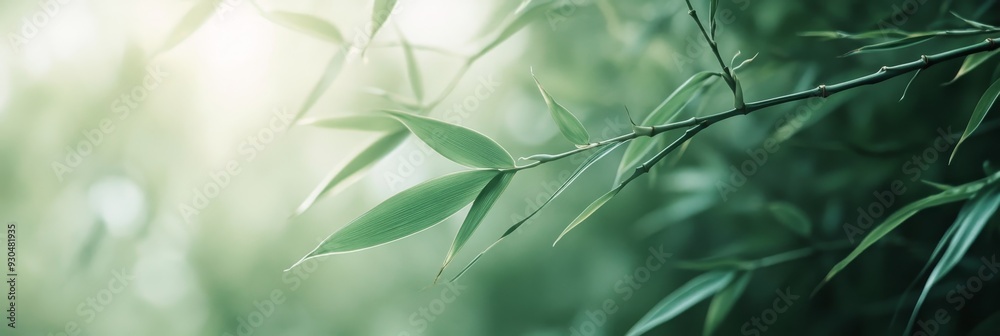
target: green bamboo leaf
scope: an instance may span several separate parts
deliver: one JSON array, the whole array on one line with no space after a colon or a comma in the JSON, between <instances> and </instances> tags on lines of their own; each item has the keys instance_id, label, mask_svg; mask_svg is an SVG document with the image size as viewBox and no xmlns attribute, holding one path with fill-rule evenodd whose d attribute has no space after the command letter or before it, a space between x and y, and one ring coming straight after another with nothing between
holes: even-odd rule
<instances>
[{"instance_id":1,"label":"green bamboo leaf","mask_svg":"<svg viewBox=\"0 0 1000 336\"><path fill-rule=\"evenodd\" d=\"M949 164L950 164L959 147L978 127L984 119L986 115L992 107L1000 94L1000 79L997 79L985 92L977 104L966 128L949 158Z\"/></svg>"},{"instance_id":2,"label":"green bamboo leaf","mask_svg":"<svg viewBox=\"0 0 1000 336\"><path fill-rule=\"evenodd\" d=\"M292 120L293 123L300 119L316 102L326 91L332 84L343 68L346 60L346 49L338 49L331 58L326 67L323 74L317 82L300 109Z\"/></svg>"},{"instance_id":3,"label":"green bamboo leaf","mask_svg":"<svg viewBox=\"0 0 1000 336\"><path fill-rule=\"evenodd\" d=\"M851 51L841 56L842 57L865 53L886 51L899 49L908 47L925 42L935 37L937 35L915 35L895 40L869 45L864 46Z\"/></svg>"},{"instance_id":4,"label":"green bamboo leaf","mask_svg":"<svg viewBox=\"0 0 1000 336\"><path fill-rule=\"evenodd\" d=\"M395 119L382 115L367 114L363 115L351 115L331 117L321 117L304 119L297 124L304 125L338 129L368 131L378 132L395 131L403 127L401 123Z\"/></svg>"},{"instance_id":5,"label":"green bamboo leaf","mask_svg":"<svg viewBox=\"0 0 1000 336\"><path fill-rule=\"evenodd\" d=\"M569 231L573 229L589 217L620 192L627 184L620 184L619 186L606 193L593 202L586 208L562 231L553 244L554 247Z\"/></svg>"},{"instance_id":6,"label":"green bamboo leaf","mask_svg":"<svg viewBox=\"0 0 1000 336\"><path fill-rule=\"evenodd\" d=\"M340 30L330 22L321 18L312 15L281 11L263 11L262 16L270 21L287 28L307 34L311 36L331 43L340 44L345 42L344 38Z\"/></svg>"},{"instance_id":7,"label":"green bamboo leaf","mask_svg":"<svg viewBox=\"0 0 1000 336\"><path fill-rule=\"evenodd\" d=\"M702 274L694 278L670 294L662 300L642 318L627 332L626 336L637 336L645 333L657 326L670 320L696 304L715 294L730 283L734 276L734 272L728 271L717 271Z\"/></svg>"},{"instance_id":8,"label":"green bamboo leaf","mask_svg":"<svg viewBox=\"0 0 1000 336\"><path fill-rule=\"evenodd\" d=\"M833 39L845 39L862 40L879 38L898 37L902 38L911 35L910 33L896 29L889 29L887 30L876 30L857 33L848 33L841 31L811 31L801 32L797 35L804 37L816 37L823 38L828 40Z\"/></svg>"},{"instance_id":9,"label":"green bamboo leaf","mask_svg":"<svg viewBox=\"0 0 1000 336\"><path fill-rule=\"evenodd\" d=\"M950 189L955 187L953 186L941 183L931 181L927 180L921 180L921 182L936 189L937 189L942 191Z\"/></svg>"},{"instance_id":10,"label":"green bamboo leaf","mask_svg":"<svg viewBox=\"0 0 1000 336\"><path fill-rule=\"evenodd\" d=\"M924 209L968 199L986 185L1000 179L1000 172L982 179L967 183L945 191L921 199L907 205L888 216L884 222L873 229L848 256L836 264L832 268L813 292L814 295L820 288L848 265L864 251L876 242L885 236L909 218Z\"/></svg>"},{"instance_id":11,"label":"green bamboo leaf","mask_svg":"<svg viewBox=\"0 0 1000 336\"><path fill-rule=\"evenodd\" d=\"M371 17L371 21L372 27L369 39L373 40L376 34L388 19L392 12L398 0L375 0Z\"/></svg>"},{"instance_id":12,"label":"green bamboo leaf","mask_svg":"<svg viewBox=\"0 0 1000 336\"><path fill-rule=\"evenodd\" d=\"M420 72L419 65L417 61L411 44L404 38L402 38L402 31L398 32L401 37L401 44L404 54L407 66L407 74L414 94L418 102L424 101L423 100L424 95L423 90L422 77Z\"/></svg>"},{"instance_id":13,"label":"green bamboo leaf","mask_svg":"<svg viewBox=\"0 0 1000 336\"><path fill-rule=\"evenodd\" d=\"M956 13L952 11L951 14L957 18L963 21L967 24L977 29L986 30L997 29L998 27L982 23L972 20L963 17Z\"/></svg>"},{"instance_id":14,"label":"green bamboo leaf","mask_svg":"<svg viewBox=\"0 0 1000 336\"><path fill-rule=\"evenodd\" d=\"M948 246L940 260L930 274L922 292L917 301L908 323L905 334L909 335L923 302L932 287L953 269L965 255L969 248L979 235L1000 204L1000 186L994 186L976 195L964 206L954 224L957 228L951 238Z\"/></svg>"},{"instance_id":15,"label":"green bamboo leaf","mask_svg":"<svg viewBox=\"0 0 1000 336\"><path fill-rule=\"evenodd\" d=\"M200 0L191 8L174 28L156 53L162 53L172 48L187 38L192 34L211 17L215 10L217 1L209 0Z\"/></svg>"},{"instance_id":16,"label":"green bamboo leaf","mask_svg":"<svg viewBox=\"0 0 1000 336\"><path fill-rule=\"evenodd\" d=\"M796 206L792 204L784 202L773 202L768 207L769 211L774 215L778 222L794 232L806 238L810 237L812 228L812 224L807 215L800 209Z\"/></svg>"},{"instance_id":17,"label":"green bamboo leaf","mask_svg":"<svg viewBox=\"0 0 1000 336\"><path fill-rule=\"evenodd\" d=\"M1000 50L995 50L991 52L974 54L968 56L964 59L963 63L953 79L943 85L948 85L954 82L964 75L970 72L984 63L992 57L998 54L1000 54Z\"/></svg>"},{"instance_id":18,"label":"green bamboo leaf","mask_svg":"<svg viewBox=\"0 0 1000 336\"><path fill-rule=\"evenodd\" d=\"M893 317L890 321L890 327L894 324L902 307L905 302L908 302L907 295L933 266L935 266L936 262L958 227L958 225L951 225L947 231L942 236L929 257L918 274L903 291L901 296L894 311Z\"/></svg>"},{"instance_id":19,"label":"green bamboo leaf","mask_svg":"<svg viewBox=\"0 0 1000 336\"><path fill-rule=\"evenodd\" d=\"M718 8L719 0L710 0L709 16L710 18L710 27L711 35L713 39L715 38L717 25L716 22L716 15Z\"/></svg>"},{"instance_id":20,"label":"green bamboo leaf","mask_svg":"<svg viewBox=\"0 0 1000 336\"><path fill-rule=\"evenodd\" d=\"M703 336L711 336L718 326L726 317L745 290L754 272L748 271L727 286L714 297L710 304L705 321L705 326L703 330Z\"/></svg>"},{"instance_id":21,"label":"green bamboo leaf","mask_svg":"<svg viewBox=\"0 0 1000 336\"><path fill-rule=\"evenodd\" d=\"M476 131L460 126L429 118L398 111L382 110L386 113L401 121L416 135L430 147L445 157L455 162L469 167L480 168L512 168L516 165L509 153L492 139Z\"/></svg>"},{"instance_id":22,"label":"green bamboo leaf","mask_svg":"<svg viewBox=\"0 0 1000 336\"><path fill-rule=\"evenodd\" d=\"M719 73L701 72L692 76L678 87L649 114L642 121L641 126L653 126L665 123L676 117L679 113L697 94L705 89L713 78L717 77ZM660 149L654 140L648 137L641 137L633 140L626 150L620 162L615 182L616 184L631 174L634 167L641 163L645 157Z\"/></svg>"},{"instance_id":23,"label":"green bamboo leaf","mask_svg":"<svg viewBox=\"0 0 1000 336\"><path fill-rule=\"evenodd\" d=\"M479 259L500 242L514 232L529 220L555 198L559 195L588 168L605 156L624 143L623 141L618 143L602 145L599 149L572 172L567 180L550 195L548 199L541 204L533 211L524 218L511 226L495 241L489 246L481 252L455 276L449 281L455 281L473 266Z\"/></svg>"},{"instance_id":24,"label":"green bamboo leaf","mask_svg":"<svg viewBox=\"0 0 1000 336\"><path fill-rule=\"evenodd\" d=\"M515 11L505 22L499 34L488 43L476 54L471 58L474 59L481 57L513 35L529 23L538 16L542 15L548 7L552 0L524 0Z\"/></svg>"},{"instance_id":25,"label":"green bamboo leaf","mask_svg":"<svg viewBox=\"0 0 1000 336\"><path fill-rule=\"evenodd\" d=\"M967 336L995 336L997 330L1000 330L1000 310L985 319L974 328Z\"/></svg>"},{"instance_id":26,"label":"green bamboo leaf","mask_svg":"<svg viewBox=\"0 0 1000 336\"><path fill-rule=\"evenodd\" d=\"M563 135L570 141L579 146L590 144L590 137L588 132L583 125L571 112L554 100L554 99L543 87L532 72L532 76L543 97L551 115Z\"/></svg>"},{"instance_id":27,"label":"green bamboo leaf","mask_svg":"<svg viewBox=\"0 0 1000 336\"><path fill-rule=\"evenodd\" d=\"M482 221L486 215L509 184L513 177L516 171L507 171L499 174L488 183L473 202L472 206L457 234L449 251L434 281L436 283L445 268L449 265L453 258L465 244Z\"/></svg>"},{"instance_id":28,"label":"green bamboo leaf","mask_svg":"<svg viewBox=\"0 0 1000 336\"><path fill-rule=\"evenodd\" d=\"M328 194L335 194L353 182L359 179L376 163L395 149L408 137L409 132L404 129L383 136L356 154L348 157L353 157L331 171L317 187L300 205L291 216L297 216L303 213L308 209L321 197Z\"/></svg>"},{"instance_id":29,"label":"green bamboo leaf","mask_svg":"<svg viewBox=\"0 0 1000 336\"><path fill-rule=\"evenodd\" d=\"M374 247L398 240L422 231L446 219L473 201L479 192L498 172L494 170L472 170L450 174L425 182L396 194L354 220L346 226L331 235L291 268L308 259L320 256L352 252Z\"/></svg>"}]
</instances>

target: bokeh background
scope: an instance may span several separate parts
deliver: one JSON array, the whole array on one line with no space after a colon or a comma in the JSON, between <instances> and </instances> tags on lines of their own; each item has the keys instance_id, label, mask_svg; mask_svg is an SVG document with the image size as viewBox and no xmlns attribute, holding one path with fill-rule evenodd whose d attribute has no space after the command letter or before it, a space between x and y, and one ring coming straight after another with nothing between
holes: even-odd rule
<instances>
[{"instance_id":1,"label":"bokeh background","mask_svg":"<svg viewBox=\"0 0 1000 336\"><path fill-rule=\"evenodd\" d=\"M719 123L697 136L680 156L633 184L555 247L551 241L580 210L611 187L618 155L596 165L522 231L492 250L454 286L429 286L461 222L461 214L415 236L374 249L322 258L292 272L282 272L325 237L394 193L414 184L461 168L410 139L357 182L293 219L288 216L330 170L375 138L369 133L299 126L275 128L273 139L249 146L246 142L273 126L277 111L298 111L338 46L283 27L262 18L249 1L226 1L196 32L166 52L156 52L195 1L71 1L58 3L58 11L23 45L9 38L44 7L36 1L5 1L0 4L0 29L6 37L0 61L0 215L18 227L18 321L12 335L570 335L621 335L667 294L700 272L667 266L656 270L626 300L619 284L643 266L653 247L671 253L670 262L725 255L751 259L806 247L847 241L843 227L895 180L904 180L907 190L888 211L935 192L901 168L935 141L939 129L960 134L979 97L996 75L996 60L946 87L961 62L955 61L922 72L899 102L907 78L853 90L811 105L792 103ZM476 62L451 93L430 115L479 130L497 140L515 156L568 151L531 78L531 68L549 92L583 121L597 139L627 132L626 106L639 120L693 73L717 68L681 1L577 1L563 1ZM961 206L951 205L922 212L844 271L813 298L809 294L834 263L847 254L847 248L829 248L797 260L757 270L747 290L715 334L747 334L742 327L771 307L779 289L801 296L762 335L884 335L896 305ZM981 37L936 40L903 50L839 58L861 42L804 38L797 33L812 30L873 31L908 1L720 1L733 18L718 29L723 56L760 54L740 75L749 101L862 76L881 67L980 41ZM401 31L410 42L469 55L494 33L518 4L512 1L402 0L365 55L351 54L338 78L306 116L329 116L398 106L370 92L376 89L413 98L402 50L394 45ZM461 266L550 193L580 161L564 160L520 173L455 263ZM945 152L919 172L921 179L956 185L984 177L983 162L1000 160L996 112L948 165ZM996 1L909 1L920 5L899 27L908 30L962 27L948 10L991 24L1000 23ZM350 39L370 21L372 1L261 1L261 7L315 15L333 23ZM997 311L1000 285L990 282L940 329L941 335L963 335ZM978 269L978 258L996 254L1000 233L995 219L968 254L969 258L931 296L923 312L948 307L944 293ZM428 98L443 91L463 62L460 57L419 49L416 53ZM723 197L716 186L779 129L788 136L745 183ZM813 226L814 235L805 239L779 225L768 207L778 201L802 209ZM701 333L707 304L703 302L649 334L692 335ZM684 115L713 113L731 107L732 99L721 81L685 109ZM218 173L234 162L240 169L196 215L182 212ZM157 86L133 106L115 101L153 74L158 73ZM69 157L107 117L114 129L77 160ZM592 317L610 299L618 309L603 319ZM788 128L788 116L801 116L801 123ZM908 315L913 292L901 312ZM475 95L485 85L490 94Z\"/></svg>"}]
</instances>

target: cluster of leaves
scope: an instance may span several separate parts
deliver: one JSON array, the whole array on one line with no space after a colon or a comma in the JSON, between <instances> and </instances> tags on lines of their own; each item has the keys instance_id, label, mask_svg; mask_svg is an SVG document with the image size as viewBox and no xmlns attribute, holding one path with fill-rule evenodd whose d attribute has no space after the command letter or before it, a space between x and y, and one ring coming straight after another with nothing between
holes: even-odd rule
<instances>
[{"instance_id":1,"label":"cluster of leaves","mask_svg":"<svg viewBox=\"0 0 1000 336\"><path fill-rule=\"evenodd\" d=\"M509 228L452 279L463 275L483 254L519 228L579 177L581 173L619 147L626 146L615 179L615 187L589 205L562 231L556 242L608 202L628 184L702 128L696 128L669 144L650 127L674 122L688 104L708 88L716 77L722 77L733 91L737 110L745 106L736 70L754 58L736 66L723 64L715 43L717 0L710 1L707 31L691 7L691 13L720 62L723 71L697 73L673 91L628 134L595 142L581 122L534 78L538 88L558 129L576 148L560 154L536 154L523 159L531 162L520 166L501 145L477 131L424 116L449 94L462 75L473 63L543 13L551 1L524 1L476 53L466 57L461 69L436 99L426 100L414 48L450 53L410 44L397 30L414 98L409 99L377 89L369 90L406 110L381 110L366 114L305 119L301 124L327 128L369 131L379 135L375 140L330 173L296 209L294 215L305 212L322 196L333 194L358 178L412 134L442 156L471 169L430 180L396 194L332 234L298 262L320 256L352 252L385 244L418 233L439 223L472 204L445 257L438 278L472 236L518 171L587 151L591 154L537 210ZM1000 204L1000 172L991 172L985 178L957 186L936 185L943 191L902 207L873 230L850 254L832 268L820 285L824 285L862 253L921 210L950 203L967 201L959 216L939 242L922 273L931 270L907 326L909 330L931 288L956 266ZM756 270L810 255L825 248L818 245L754 260L718 258L676 263L678 267L708 271L687 282L654 306L627 334L640 335L673 318L702 301L713 296L705 322L704 335L711 335L741 296ZM261 15L274 23L339 46L296 115L296 120L305 114L327 90L347 62L350 44L334 24L313 15L264 9L253 2ZM859 40L890 39L855 49L844 56L904 48L936 38L973 36L1000 32L1000 28L955 15L970 29L915 32L884 30L850 34L837 31L805 32L805 36ZM166 51L181 42L211 16L216 2L200 1L183 18L158 52ZM803 212L789 203L773 203L769 208L778 222L807 239L812 233L812 224ZM976 130L1000 94L1000 79L985 91L958 143L962 143ZM392 0L376 0L372 15L372 37L380 30L396 2ZM982 65L1000 51L968 55L953 81Z\"/></svg>"}]
</instances>

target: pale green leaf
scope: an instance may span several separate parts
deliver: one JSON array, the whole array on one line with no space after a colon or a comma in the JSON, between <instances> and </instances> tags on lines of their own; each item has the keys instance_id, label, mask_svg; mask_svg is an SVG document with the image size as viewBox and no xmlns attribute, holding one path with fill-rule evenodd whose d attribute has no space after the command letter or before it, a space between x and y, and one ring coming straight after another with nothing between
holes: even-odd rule
<instances>
[{"instance_id":1,"label":"pale green leaf","mask_svg":"<svg viewBox=\"0 0 1000 336\"><path fill-rule=\"evenodd\" d=\"M346 50L341 49L336 51L326 66L321 77L314 86L303 105L292 120L293 123L300 119L316 102L332 84L343 68L346 58Z\"/></svg>"},{"instance_id":2,"label":"pale green leaf","mask_svg":"<svg viewBox=\"0 0 1000 336\"><path fill-rule=\"evenodd\" d=\"M561 132L568 140L577 145L586 145L590 143L590 137L588 132L580 121L569 111L555 100L543 87L537 78L532 74L534 80L543 97L546 104L553 119L556 123Z\"/></svg>"},{"instance_id":3,"label":"pale green leaf","mask_svg":"<svg viewBox=\"0 0 1000 336\"><path fill-rule=\"evenodd\" d=\"M301 203L292 216L300 215L308 209L321 197L328 194L334 194L358 179L376 163L395 149L408 137L409 133L405 129L383 136L356 154L339 166L331 171L310 195Z\"/></svg>"},{"instance_id":4,"label":"pale green leaf","mask_svg":"<svg viewBox=\"0 0 1000 336\"><path fill-rule=\"evenodd\" d=\"M321 18L312 15L281 11L266 11L262 13L265 18L277 24L296 31L302 32L319 39L336 44L344 43L344 38L340 30L331 23Z\"/></svg>"},{"instance_id":5,"label":"pale green leaf","mask_svg":"<svg viewBox=\"0 0 1000 336\"><path fill-rule=\"evenodd\" d=\"M703 332L703 336L711 336L718 326L726 317L745 290L754 272L748 271L727 286L717 294L714 297L710 304L706 317Z\"/></svg>"},{"instance_id":6,"label":"pale green leaf","mask_svg":"<svg viewBox=\"0 0 1000 336\"><path fill-rule=\"evenodd\" d=\"M445 157L455 162L469 167L482 168L514 168L514 161L510 154L492 139L476 131L460 126L429 118L398 111L384 110L385 112L401 121L416 135L430 147Z\"/></svg>"},{"instance_id":7,"label":"pale green leaf","mask_svg":"<svg viewBox=\"0 0 1000 336\"><path fill-rule=\"evenodd\" d=\"M717 25L716 20L716 15L718 8L719 4L719 0L710 0L709 14L710 26L711 35L713 39L715 38Z\"/></svg>"},{"instance_id":8,"label":"pale green leaf","mask_svg":"<svg viewBox=\"0 0 1000 336\"><path fill-rule=\"evenodd\" d=\"M473 201L480 191L498 172L494 170L472 170L450 174L425 182L396 194L354 220L338 231L332 234L301 260L296 265L310 258L326 255L352 252L377 246L401 239L424 230L446 219Z\"/></svg>"},{"instance_id":9,"label":"pale green leaf","mask_svg":"<svg viewBox=\"0 0 1000 336\"><path fill-rule=\"evenodd\" d=\"M489 182L483 189L474 201L463 223L458 232L438 274L435 278L436 283L443 271L450 263L452 259L460 250L478 227L486 215L509 184L513 177L516 171L501 172Z\"/></svg>"},{"instance_id":10,"label":"pale green leaf","mask_svg":"<svg viewBox=\"0 0 1000 336\"><path fill-rule=\"evenodd\" d=\"M577 216L560 234L554 242L553 247L570 231L576 227L581 223L588 218L620 192L627 184L620 184L619 186L606 193L594 201Z\"/></svg>"},{"instance_id":11,"label":"pale green leaf","mask_svg":"<svg viewBox=\"0 0 1000 336\"><path fill-rule=\"evenodd\" d=\"M543 14L553 0L524 0L511 16L504 22L503 27L498 34L477 53L471 59L476 59L487 53L501 43L517 32L537 17Z\"/></svg>"},{"instance_id":12,"label":"pale green leaf","mask_svg":"<svg viewBox=\"0 0 1000 336\"><path fill-rule=\"evenodd\" d=\"M392 12L398 0L375 0L371 17L371 21L372 27L369 39L374 39L376 34L388 19Z\"/></svg>"},{"instance_id":13,"label":"pale green leaf","mask_svg":"<svg viewBox=\"0 0 1000 336\"><path fill-rule=\"evenodd\" d=\"M835 265L824 278L814 292L818 291L824 284L848 265L864 251L889 233L909 218L924 209L968 199L986 185L1000 179L1000 173L978 180L964 184L942 192L924 198L908 204L887 217L884 222L875 227L870 232L849 255Z\"/></svg>"},{"instance_id":14,"label":"pale green leaf","mask_svg":"<svg viewBox=\"0 0 1000 336\"><path fill-rule=\"evenodd\" d=\"M416 59L412 46L405 38L401 38L401 45L403 50L407 66L407 74L414 94L418 102L422 101L424 96L423 90L422 77L420 71L419 65ZM402 36L401 31L399 36Z\"/></svg>"},{"instance_id":15,"label":"pale green leaf","mask_svg":"<svg viewBox=\"0 0 1000 336\"><path fill-rule=\"evenodd\" d=\"M718 73L708 72L702 72L694 75L684 82L665 99L640 123L644 126L653 126L663 124L675 118L679 113L693 98L709 84L709 80L718 76ZM618 183L630 174L634 168L647 156L660 149L654 140L648 137L641 137L633 140L626 150L620 162L615 182Z\"/></svg>"},{"instance_id":16,"label":"pale green leaf","mask_svg":"<svg viewBox=\"0 0 1000 336\"><path fill-rule=\"evenodd\" d=\"M975 108L967 126L949 158L949 165L959 147L979 126L997 99L1000 94L1000 79L997 79L986 91L980 99Z\"/></svg>"},{"instance_id":17,"label":"pale green leaf","mask_svg":"<svg viewBox=\"0 0 1000 336\"><path fill-rule=\"evenodd\" d=\"M909 335L918 313L931 288L954 268L966 254L969 248L979 235L1000 204L1000 186L994 186L974 196L963 208L954 224L957 228L950 239L949 243L940 260L930 274L922 292L917 301L908 323L906 335Z\"/></svg>"},{"instance_id":18,"label":"pale green leaf","mask_svg":"<svg viewBox=\"0 0 1000 336\"><path fill-rule=\"evenodd\" d=\"M784 202L775 202L768 205L768 210L774 215L778 222L797 234L807 238L811 235L812 225L810 220L803 210L792 204Z\"/></svg>"},{"instance_id":19,"label":"pale green leaf","mask_svg":"<svg viewBox=\"0 0 1000 336\"><path fill-rule=\"evenodd\" d=\"M697 276L670 294L662 300L643 317L627 332L626 336L637 336L645 333L657 326L670 320L696 304L715 294L731 282L735 272L729 271L714 271Z\"/></svg>"},{"instance_id":20,"label":"pale green leaf","mask_svg":"<svg viewBox=\"0 0 1000 336\"><path fill-rule=\"evenodd\" d=\"M403 128L402 124L397 120L387 116L378 114L366 114L362 115L351 115L331 117L321 117L305 119L297 124L304 125L338 129L368 131L378 132L393 131Z\"/></svg>"},{"instance_id":21,"label":"pale green leaf","mask_svg":"<svg viewBox=\"0 0 1000 336\"><path fill-rule=\"evenodd\" d=\"M209 0L199 0L182 18L178 24L170 33L157 53L162 53L174 47L192 34L212 16L216 9L217 1Z\"/></svg>"},{"instance_id":22,"label":"pale green leaf","mask_svg":"<svg viewBox=\"0 0 1000 336\"><path fill-rule=\"evenodd\" d=\"M876 52L900 49L923 43L935 37L935 35L915 35L890 41L864 46L851 51L841 56L844 57L864 53Z\"/></svg>"},{"instance_id":23,"label":"pale green leaf","mask_svg":"<svg viewBox=\"0 0 1000 336\"><path fill-rule=\"evenodd\" d=\"M1000 54L1000 50L993 50L995 51L984 53L979 53L970 55L965 58L960 68L953 79L943 85L947 85L954 82L964 75L970 72L984 63L995 55Z\"/></svg>"}]
</instances>

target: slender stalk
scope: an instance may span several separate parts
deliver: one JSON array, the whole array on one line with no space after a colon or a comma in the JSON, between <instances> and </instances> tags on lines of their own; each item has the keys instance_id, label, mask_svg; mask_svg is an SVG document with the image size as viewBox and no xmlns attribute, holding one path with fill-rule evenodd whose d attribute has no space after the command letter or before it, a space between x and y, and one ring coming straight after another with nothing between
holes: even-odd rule
<instances>
[{"instance_id":1,"label":"slender stalk","mask_svg":"<svg viewBox=\"0 0 1000 336\"><path fill-rule=\"evenodd\" d=\"M735 95L736 91L735 82L732 76L731 70L725 63L720 53L716 42L709 34L700 20L690 0L685 0L689 10L688 13L694 20L697 24L704 38L711 48L720 66L723 70L723 77L727 84L734 93Z\"/></svg>"}]
</instances>

